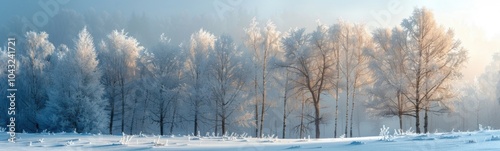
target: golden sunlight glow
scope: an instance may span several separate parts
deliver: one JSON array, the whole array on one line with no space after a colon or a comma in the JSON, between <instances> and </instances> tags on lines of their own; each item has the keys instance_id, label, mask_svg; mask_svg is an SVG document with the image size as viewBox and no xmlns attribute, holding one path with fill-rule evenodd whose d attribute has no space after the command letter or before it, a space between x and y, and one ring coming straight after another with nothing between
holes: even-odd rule
<instances>
[{"instance_id":1,"label":"golden sunlight glow","mask_svg":"<svg viewBox=\"0 0 500 151\"><path fill-rule=\"evenodd\" d=\"M490 39L495 37L500 36L500 18L497 17L500 15L500 1L482 1L474 3L469 13L469 16L467 16L469 22L473 25L478 27L482 29L485 34L486 38Z\"/></svg>"}]
</instances>

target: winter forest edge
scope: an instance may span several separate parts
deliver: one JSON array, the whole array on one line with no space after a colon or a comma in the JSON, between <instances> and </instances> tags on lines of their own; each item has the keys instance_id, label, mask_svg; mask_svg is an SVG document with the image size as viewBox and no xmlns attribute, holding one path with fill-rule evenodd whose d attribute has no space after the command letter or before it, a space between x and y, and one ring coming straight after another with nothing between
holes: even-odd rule
<instances>
[{"instance_id":1,"label":"winter forest edge","mask_svg":"<svg viewBox=\"0 0 500 151\"><path fill-rule=\"evenodd\" d=\"M461 71L467 64L467 51L455 36L453 30L437 23L431 10L424 8L415 8L413 12L396 27L383 27L369 31L363 23L354 23L339 19L337 23L329 25L318 22L316 29L294 28L280 32L272 20L263 21L247 16L246 25L238 25L243 35L222 32L216 36L203 27L187 37L170 37L168 32L158 33L149 27L161 26L171 33L182 32L169 29L171 25L188 24L196 19L182 22L180 18L174 18L161 25L154 25L153 20L143 15L134 15L127 19L119 14L111 14L92 10L83 15L69 9L62 12L44 30L25 33L17 45L18 72L17 95L16 132L38 133L42 131L115 134L125 133L129 134L150 133L163 135L180 134L203 135L207 133L221 134L234 132L243 133L256 137L272 134L284 138L303 138L309 135L316 138L365 136L377 134L380 126L373 123L382 119L396 123L393 127L401 129L413 128L418 134L436 130L450 131L450 124L454 129L467 130L476 129L478 124L500 127L498 121L478 120L483 116L493 115L498 105L497 92L500 55L496 55L486 71L474 83L461 86L456 84L462 76ZM6 112L0 112L0 125L7 125L10 119ZM0 110L7 111L9 100L2 97ZM4 47L0 54L0 60L7 60L8 55ZM7 81L7 72L1 71L0 76L1 81ZM1 84L0 91L6 92L7 86ZM59 31L58 26L68 26L63 32ZM4 70L7 64L0 64Z\"/></svg>"}]
</instances>

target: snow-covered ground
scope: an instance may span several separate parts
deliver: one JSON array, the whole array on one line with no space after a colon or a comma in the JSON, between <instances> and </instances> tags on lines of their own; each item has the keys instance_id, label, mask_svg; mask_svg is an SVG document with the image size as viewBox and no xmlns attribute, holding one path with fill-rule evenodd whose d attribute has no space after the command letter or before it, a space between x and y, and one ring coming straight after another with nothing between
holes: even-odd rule
<instances>
[{"instance_id":1,"label":"snow-covered ground","mask_svg":"<svg viewBox=\"0 0 500 151\"><path fill-rule=\"evenodd\" d=\"M302 139L250 138L237 135L226 137L221 137L205 136L201 137L183 136L165 136L143 135L127 136L65 133L43 133L31 134L19 133L16 135L18 139L16 143L11 143L7 141L8 133L0 133L0 150L89 150L176 150L231 151L286 150L294 151L303 150L317 151L344 150L440 150L500 150L500 130L482 130L484 131L467 132L433 133L426 135L409 134L394 136L382 136L351 138L319 139Z\"/></svg>"}]
</instances>

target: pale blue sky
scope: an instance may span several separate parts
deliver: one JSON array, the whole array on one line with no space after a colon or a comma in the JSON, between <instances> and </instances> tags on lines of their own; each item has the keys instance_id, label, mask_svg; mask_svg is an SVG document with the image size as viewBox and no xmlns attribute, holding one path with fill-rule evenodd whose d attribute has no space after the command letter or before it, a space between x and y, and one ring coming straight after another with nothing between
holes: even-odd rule
<instances>
[{"instance_id":1,"label":"pale blue sky","mask_svg":"<svg viewBox=\"0 0 500 151\"><path fill-rule=\"evenodd\" d=\"M315 26L318 19L323 23L331 24L340 18L347 21L360 23L364 23L371 28L384 26L389 28L398 25L402 19L410 16L415 7L426 7L432 10L439 23L456 31L456 37L462 40L463 46L470 50L468 67L464 70L465 80L471 80L482 73L485 66L490 62L493 52L500 51L500 23L497 16L500 15L500 1L486 0L420 0L416 1L404 0L307 0L254 0L250 1L234 0L158 0L146 0L142 1L132 0L71 0L66 4L60 7L81 11L85 11L92 7L97 10L104 10L110 12L120 11L126 13L144 13L154 18L183 14L198 16L202 15L222 19L221 12L233 13L242 10L264 21L270 19L274 21L281 31L285 31L289 28L298 27L305 27L310 29ZM15 15L31 17L35 13L42 10L37 1L22 0L4 2L0 7L0 20L7 20Z\"/></svg>"},{"instance_id":2,"label":"pale blue sky","mask_svg":"<svg viewBox=\"0 0 500 151\"><path fill-rule=\"evenodd\" d=\"M472 80L483 72L486 65L491 62L493 53L500 52L500 21L498 17L500 14L500 1L488 0L476 0L472 1L460 0L420 0L416 1L404 0L382 0L370 1L364 0L342 1L321 0L309 1L288 1L282 0L268 4L264 1L252 2L245 7L254 7L260 12L259 15L276 20L277 24L287 27L314 27L315 20L319 19L324 23L333 23L338 18L352 22L361 22L372 28L377 27L392 27L398 25L402 19L409 17L415 7L425 7L433 11L436 19L438 23L444 26L455 30L456 37L462 41L462 46L469 50L469 59L467 67L463 70L464 80Z\"/></svg>"}]
</instances>

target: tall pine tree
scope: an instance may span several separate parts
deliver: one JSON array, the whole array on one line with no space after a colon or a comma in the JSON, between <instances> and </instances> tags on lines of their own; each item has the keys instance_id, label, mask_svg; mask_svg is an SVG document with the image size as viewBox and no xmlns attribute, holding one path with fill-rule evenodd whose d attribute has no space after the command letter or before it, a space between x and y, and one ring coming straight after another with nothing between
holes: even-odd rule
<instances>
[{"instance_id":1,"label":"tall pine tree","mask_svg":"<svg viewBox=\"0 0 500 151\"><path fill-rule=\"evenodd\" d=\"M79 33L78 38L75 42L75 50L69 50L63 46L57 58L58 60L52 76L53 83L55 87L50 94L46 110L44 110L46 116L44 122L46 128L55 131L61 131L76 130L76 132L97 132L104 129L106 125L107 114L105 112L106 101L103 97L104 88L100 81L102 73L98 68L98 61L92 37L85 28ZM44 119L43 117L38 119Z\"/></svg>"}]
</instances>

